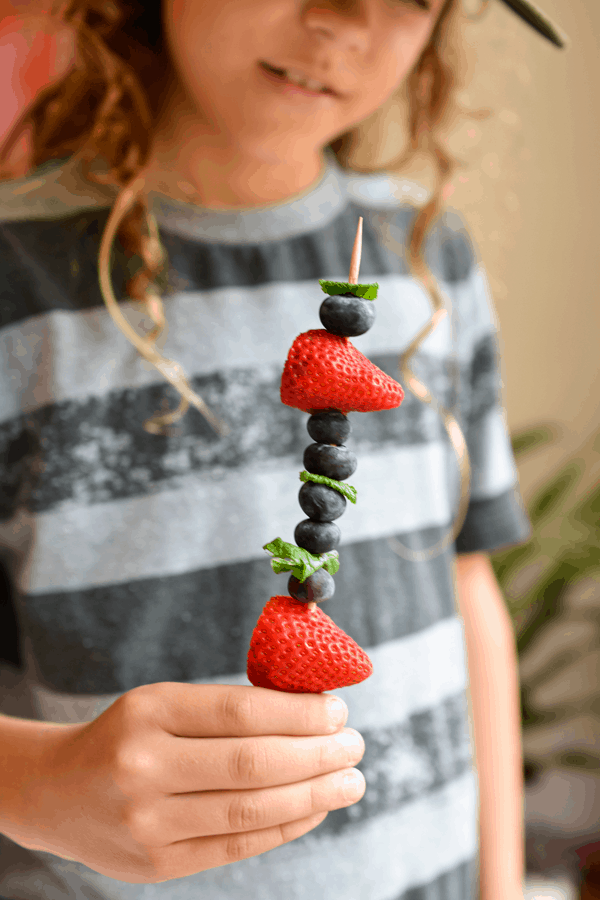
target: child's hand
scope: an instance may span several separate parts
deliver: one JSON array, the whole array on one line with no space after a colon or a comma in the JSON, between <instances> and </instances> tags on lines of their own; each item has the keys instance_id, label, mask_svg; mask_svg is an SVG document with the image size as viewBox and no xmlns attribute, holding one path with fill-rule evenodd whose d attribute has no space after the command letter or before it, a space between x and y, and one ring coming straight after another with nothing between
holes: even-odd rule
<instances>
[{"instance_id":1,"label":"child's hand","mask_svg":"<svg viewBox=\"0 0 600 900\"><path fill-rule=\"evenodd\" d=\"M105 875L127 882L154 883L181 877L262 853L305 834L321 822L329 810L348 806L361 798L365 782L359 772L357 783L345 783L348 768L360 761L365 748L359 733L343 728L348 710L330 711L330 695L282 693L254 687L200 686L166 682L137 688L126 693L92 723L55 727L40 763L20 787L18 823L8 835L25 846L76 860Z\"/></svg>"}]
</instances>

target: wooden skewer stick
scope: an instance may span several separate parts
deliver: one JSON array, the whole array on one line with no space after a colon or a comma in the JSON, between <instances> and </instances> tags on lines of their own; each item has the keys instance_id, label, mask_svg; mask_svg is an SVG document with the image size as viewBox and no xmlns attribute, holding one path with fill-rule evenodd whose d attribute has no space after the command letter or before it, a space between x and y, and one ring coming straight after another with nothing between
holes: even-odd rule
<instances>
[{"instance_id":1,"label":"wooden skewer stick","mask_svg":"<svg viewBox=\"0 0 600 900\"><path fill-rule=\"evenodd\" d=\"M348 281L348 283L353 284L358 283L358 278L360 266L362 247L362 232L363 218L359 217L356 235L352 253Z\"/></svg>"},{"instance_id":2,"label":"wooden skewer stick","mask_svg":"<svg viewBox=\"0 0 600 900\"><path fill-rule=\"evenodd\" d=\"M357 229L351 259L348 281L349 284L357 284L360 266L362 247L362 232L363 218L359 217ZM307 609L311 612L315 610L317 606L316 602L310 602Z\"/></svg>"},{"instance_id":3,"label":"wooden skewer stick","mask_svg":"<svg viewBox=\"0 0 600 900\"><path fill-rule=\"evenodd\" d=\"M357 229L351 259L348 281L349 284L357 284L360 266L362 247L362 230L363 218L359 217ZM311 612L315 610L317 606L316 602L308 602L308 610Z\"/></svg>"}]
</instances>

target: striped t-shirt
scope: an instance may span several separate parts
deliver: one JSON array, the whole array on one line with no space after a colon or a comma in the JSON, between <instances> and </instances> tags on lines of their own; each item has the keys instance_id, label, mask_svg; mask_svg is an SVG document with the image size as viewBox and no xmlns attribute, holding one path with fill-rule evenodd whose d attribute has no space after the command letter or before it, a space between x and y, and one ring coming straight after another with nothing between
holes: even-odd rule
<instances>
[{"instance_id":1,"label":"striped t-shirt","mask_svg":"<svg viewBox=\"0 0 600 900\"><path fill-rule=\"evenodd\" d=\"M246 655L254 624L270 595L286 593L287 575L275 575L261 546L278 536L292 542L295 525L304 517L297 500L308 416L279 402L279 383L288 348L299 333L319 326L320 278L346 280L358 215L365 217L360 281L379 281L375 325L353 343L379 367L398 379L398 356L432 314L427 292L409 275L403 252L414 211L386 176L351 177L331 160L311 190L283 204L245 211L209 211L155 195L152 201L171 266L162 352L183 365L195 389L230 429L219 438L194 409L166 436L149 435L142 424L165 403L175 406L174 393L116 329L102 304L97 277L97 249L113 195L86 182L69 162L47 166L23 181L0 185L0 534L13 581L27 660L27 674L39 716L51 721L81 721L95 717L121 693L144 683L164 681L246 684ZM342 534L336 592L323 609L371 655L375 674L362 684L340 690L350 709L349 724L363 733L367 790L359 804L332 813L306 837L252 859L154 886L120 882L50 854L31 852L3 840L0 895L14 899L147 900L465 900L475 895L477 855L477 787L468 722L466 661L462 624L454 603L453 553L492 549L524 539L528 532L500 402L495 325L484 274L458 216L448 213L429 238L426 255L448 298L452 313L424 343L414 369L442 404L453 409L467 436L473 468L472 500L456 546L427 561L410 561L398 545L421 550L444 538L459 503L457 466L440 418L408 393L399 410L350 415L358 502L338 521ZM121 298L132 263L119 251L114 268L115 291ZM148 324L137 304L122 306L134 325Z\"/></svg>"}]
</instances>

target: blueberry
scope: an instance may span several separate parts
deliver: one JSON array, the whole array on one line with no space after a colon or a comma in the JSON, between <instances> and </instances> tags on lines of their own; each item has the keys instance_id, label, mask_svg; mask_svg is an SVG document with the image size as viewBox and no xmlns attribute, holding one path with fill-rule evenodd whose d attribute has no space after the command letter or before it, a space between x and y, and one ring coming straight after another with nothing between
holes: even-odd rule
<instances>
[{"instance_id":1,"label":"blueberry","mask_svg":"<svg viewBox=\"0 0 600 900\"><path fill-rule=\"evenodd\" d=\"M338 445L342 445L351 431L351 426L347 416L337 410L328 410L312 414L307 423L307 429L310 436L314 441L318 442Z\"/></svg>"},{"instance_id":2,"label":"blueberry","mask_svg":"<svg viewBox=\"0 0 600 900\"><path fill-rule=\"evenodd\" d=\"M306 519L299 523L296 527L294 534L294 539L297 546L307 550L311 553L318 554L333 550L337 545L341 537L341 533L339 527L333 522L316 522L310 519Z\"/></svg>"},{"instance_id":3,"label":"blueberry","mask_svg":"<svg viewBox=\"0 0 600 900\"><path fill-rule=\"evenodd\" d=\"M323 522L330 522L338 518L344 513L346 505L346 498L338 491L325 485L307 481L300 489L298 498L301 508L308 517L314 521Z\"/></svg>"},{"instance_id":4,"label":"blueberry","mask_svg":"<svg viewBox=\"0 0 600 900\"><path fill-rule=\"evenodd\" d=\"M371 328L375 319L375 306L373 302L356 296L350 293L340 295L328 296L321 305L319 312L320 320L327 331L336 335L347 337L362 335Z\"/></svg>"},{"instance_id":5,"label":"blueberry","mask_svg":"<svg viewBox=\"0 0 600 900\"><path fill-rule=\"evenodd\" d=\"M303 459L304 467L309 473L322 475L340 481L345 479L352 475L357 468L357 456L345 446L334 446L324 443L313 443L306 448Z\"/></svg>"},{"instance_id":6,"label":"blueberry","mask_svg":"<svg viewBox=\"0 0 600 900\"><path fill-rule=\"evenodd\" d=\"M307 578L304 582L300 582L294 575L291 575L288 582L288 593L295 599L305 602L320 602L329 599L334 595L335 589L335 580L323 567Z\"/></svg>"}]
</instances>

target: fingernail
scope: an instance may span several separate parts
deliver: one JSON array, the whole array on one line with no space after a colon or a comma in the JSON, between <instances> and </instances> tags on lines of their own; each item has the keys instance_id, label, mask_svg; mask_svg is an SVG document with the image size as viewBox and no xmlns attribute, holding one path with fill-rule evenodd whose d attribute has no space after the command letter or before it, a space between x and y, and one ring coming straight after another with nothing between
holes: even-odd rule
<instances>
[{"instance_id":1,"label":"fingernail","mask_svg":"<svg viewBox=\"0 0 600 900\"><path fill-rule=\"evenodd\" d=\"M349 730L340 732L334 736L334 739L343 746L348 748L362 746L363 742L362 736L357 732L353 730Z\"/></svg>"},{"instance_id":2,"label":"fingernail","mask_svg":"<svg viewBox=\"0 0 600 900\"><path fill-rule=\"evenodd\" d=\"M343 724L347 719L349 712L346 704L340 697L332 697L328 702L328 712L330 717L336 725Z\"/></svg>"},{"instance_id":3,"label":"fingernail","mask_svg":"<svg viewBox=\"0 0 600 900\"><path fill-rule=\"evenodd\" d=\"M345 774L343 777L343 782L344 786L353 787L364 787L365 781L363 774L357 769L353 769Z\"/></svg>"}]
</instances>

